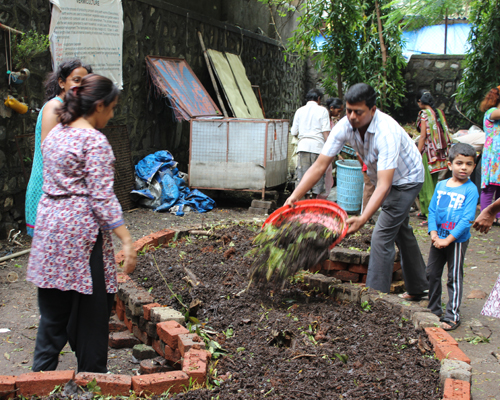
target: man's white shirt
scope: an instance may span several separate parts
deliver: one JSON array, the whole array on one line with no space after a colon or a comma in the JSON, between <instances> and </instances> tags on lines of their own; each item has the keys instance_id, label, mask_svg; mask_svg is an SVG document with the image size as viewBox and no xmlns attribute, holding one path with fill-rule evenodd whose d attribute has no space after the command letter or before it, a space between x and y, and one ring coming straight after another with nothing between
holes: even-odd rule
<instances>
[{"instance_id":1,"label":"man's white shirt","mask_svg":"<svg viewBox=\"0 0 500 400\"><path fill-rule=\"evenodd\" d=\"M359 154L363 161L367 166L367 173L372 183L376 184L378 170L395 169L392 185L396 186L408 184L424 182L424 170L421 156L416 145L406 132L393 118L377 109L367 130L363 141L357 129L353 129L347 117L343 117L333 128L323 148L321 153L330 157L337 155L345 144L349 143Z\"/></svg>"},{"instance_id":2,"label":"man's white shirt","mask_svg":"<svg viewBox=\"0 0 500 400\"><path fill-rule=\"evenodd\" d=\"M323 132L330 131L330 123L328 110L314 101L308 101L306 105L298 109L295 113L291 130L291 134L294 136L298 136L299 142L297 148L297 152L306 152L320 154L325 143Z\"/></svg>"}]
</instances>

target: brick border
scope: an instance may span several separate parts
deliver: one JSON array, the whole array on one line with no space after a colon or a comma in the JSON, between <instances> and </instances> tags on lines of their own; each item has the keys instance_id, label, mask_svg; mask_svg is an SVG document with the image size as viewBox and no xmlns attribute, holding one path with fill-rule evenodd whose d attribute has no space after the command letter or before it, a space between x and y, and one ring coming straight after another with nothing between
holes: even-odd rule
<instances>
[{"instance_id":1,"label":"brick border","mask_svg":"<svg viewBox=\"0 0 500 400\"><path fill-rule=\"evenodd\" d=\"M160 306L145 289L137 285L126 274L118 273L119 288L115 306L116 316L127 326L122 328L111 322L109 343L111 347L119 347L124 341L139 342L152 346L154 350L171 364L180 366L180 370L135 376L112 374L102 374L80 373L75 376L75 371L56 371L24 373L18 376L0 376L0 394L12 399L16 394L28 397L35 395L46 396L58 385L63 385L72 379L82 386L95 378L104 395L120 396L128 396L131 390L137 395L160 395L168 390L172 393L179 393L193 381L202 386L206 380L207 367L211 354L206 350L202 340L195 334L190 334L184 326L184 315L169 307ZM423 329L432 343L436 356L440 361L449 360L470 364L470 360L458 347L458 343L443 329L434 327L436 317L420 307L405 306L385 295L381 295L360 285L342 283L334 277L329 277L319 274L309 274L304 277L304 282L340 301L348 301L360 304L365 301L381 302L413 321L416 329ZM176 237L182 237L188 235L190 231L201 227L182 230L174 230L166 229L146 236L133 243L136 251L153 250L160 245L164 247ZM468 381L446 378L444 384L444 399L470 400L471 385ZM114 256L117 263L123 261L124 257L121 251Z\"/></svg>"}]
</instances>

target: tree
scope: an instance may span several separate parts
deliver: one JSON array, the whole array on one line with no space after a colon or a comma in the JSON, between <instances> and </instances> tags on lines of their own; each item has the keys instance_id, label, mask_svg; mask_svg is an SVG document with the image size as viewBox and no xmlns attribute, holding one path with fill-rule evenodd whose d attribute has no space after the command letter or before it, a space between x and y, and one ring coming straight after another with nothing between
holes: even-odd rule
<instances>
[{"instance_id":1,"label":"tree","mask_svg":"<svg viewBox=\"0 0 500 400\"><path fill-rule=\"evenodd\" d=\"M328 93L342 98L345 87L360 82L368 82L381 94L379 108L396 108L400 106L400 101L404 96L405 84L401 72L405 64L401 47L401 30L396 23L387 24L383 21L391 8L382 8L386 0L303 0L298 2L290 0L258 0L274 9L282 16L292 12L298 12L298 28L294 31L294 35L288 40L287 49L289 53L295 53L304 58L309 57L323 74L323 85ZM316 38L322 36L325 40L320 50L316 43Z\"/></svg>"},{"instance_id":2,"label":"tree","mask_svg":"<svg viewBox=\"0 0 500 400\"><path fill-rule=\"evenodd\" d=\"M469 38L470 48L464 60L465 66L461 82L457 92L457 102L463 113L470 119L482 127L483 116L479 109L480 103L490 89L497 86L500 82L500 15L498 11L500 7L500 0L476 0L471 5L470 20L472 27Z\"/></svg>"}]
</instances>

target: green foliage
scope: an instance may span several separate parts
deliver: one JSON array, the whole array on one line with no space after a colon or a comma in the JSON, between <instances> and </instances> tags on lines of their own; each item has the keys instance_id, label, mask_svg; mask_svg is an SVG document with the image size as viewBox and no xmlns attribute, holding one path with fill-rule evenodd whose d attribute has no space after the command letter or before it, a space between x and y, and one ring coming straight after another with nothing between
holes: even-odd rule
<instances>
[{"instance_id":1,"label":"green foliage","mask_svg":"<svg viewBox=\"0 0 500 400\"><path fill-rule=\"evenodd\" d=\"M406 62L402 56L401 41L402 32L397 22L384 20L386 16L392 9L391 5L380 9L383 24L382 35L387 51L387 61L384 67L375 4L376 0L353 0L346 2L330 0L304 0L297 2L278 0L258 0L261 2L276 7L282 14L299 10L298 26L288 43L287 52L305 58L310 57L316 69L323 73L323 86L329 95L342 97L347 87L359 82L366 82L373 86L380 95L378 106L382 108L397 108L401 106L401 101L404 96L405 84L402 74ZM314 41L317 36L323 36L325 41L320 50ZM389 0L381 0L377 2L382 7Z\"/></svg>"},{"instance_id":2,"label":"green foliage","mask_svg":"<svg viewBox=\"0 0 500 400\"><path fill-rule=\"evenodd\" d=\"M465 66L461 82L458 87L457 96L457 102L462 112L482 128L483 114L479 109L479 105L490 89L498 85L498 78L500 74L500 25L500 0L478 0L472 2L469 20L472 26L469 38L470 48L464 60Z\"/></svg>"},{"instance_id":3,"label":"green foliage","mask_svg":"<svg viewBox=\"0 0 500 400\"><path fill-rule=\"evenodd\" d=\"M372 311L371 310L371 306L368 301L365 301L361 303L361 308L366 312Z\"/></svg>"},{"instance_id":4,"label":"green foliage","mask_svg":"<svg viewBox=\"0 0 500 400\"><path fill-rule=\"evenodd\" d=\"M12 48L13 50L13 61L14 69L18 70L27 66L33 57L42 53L48 49L50 44L48 35L40 34L33 30L32 30L27 33L15 38L15 42Z\"/></svg>"}]
</instances>

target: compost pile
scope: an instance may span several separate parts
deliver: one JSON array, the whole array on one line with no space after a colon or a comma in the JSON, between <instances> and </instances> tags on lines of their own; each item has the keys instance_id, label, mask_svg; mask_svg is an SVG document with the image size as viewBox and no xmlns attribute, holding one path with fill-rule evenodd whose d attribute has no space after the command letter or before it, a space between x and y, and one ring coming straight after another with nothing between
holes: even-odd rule
<instances>
[{"instance_id":1,"label":"compost pile","mask_svg":"<svg viewBox=\"0 0 500 400\"><path fill-rule=\"evenodd\" d=\"M369 251L371 247L371 242L373 230L374 226L366 225L355 233L347 236L337 245L343 248L347 248L360 251Z\"/></svg>"},{"instance_id":2,"label":"compost pile","mask_svg":"<svg viewBox=\"0 0 500 400\"><path fill-rule=\"evenodd\" d=\"M205 236L190 236L171 243L169 247L138 257L137 268L130 278L150 291L157 302L184 311L179 300L190 308L190 317L195 316L199 333L210 342L216 352L209 367L212 390L203 389L177 395L178 399L246 399L250 398L283 399L439 399L439 361L434 359L426 338L416 333L412 325L395 312L381 305L373 304L369 310L353 304L341 304L324 295L312 290L297 277L283 290L257 289L252 286L247 290L249 273L253 260L246 255L254 246L253 241L261 227L250 225L230 225L217 230L213 229ZM165 280L160 277L152 257L156 260Z\"/></svg>"},{"instance_id":3,"label":"compost pile","mask_svg":"<svg viewBox=\"0 0 500 400\"><path fill-rule=\"evenodd\" d=\"M288 278L294 275L301 270L307 270L328 258L329 248L339 236L338 232L333 232L319 224L303 224L295 221L293 222L285 223L278 227L271 224L266 225L253 241L256 246L248 255L254 258L250 274L250 282L261 283L272 283L283 286Z\"/></svg>"}]
</instances>

